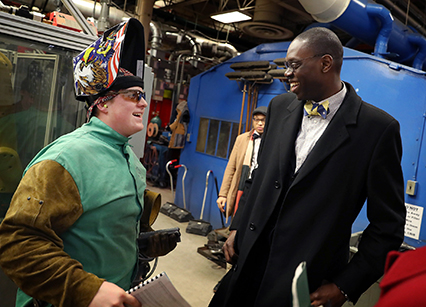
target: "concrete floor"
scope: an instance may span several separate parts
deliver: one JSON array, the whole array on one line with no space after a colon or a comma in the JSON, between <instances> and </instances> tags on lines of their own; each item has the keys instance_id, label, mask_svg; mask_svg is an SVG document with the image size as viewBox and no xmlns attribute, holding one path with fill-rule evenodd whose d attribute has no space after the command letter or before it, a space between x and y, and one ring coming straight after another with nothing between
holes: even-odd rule
<instances>
[{"instance_id":1,"label":"concrete floor","mask_svg":"<svg viewBox=\"0 0 426 307\"><path fill-rule=\"evenodd\" d=\"M155 230L179 227L181 232L181 241L173 251L167 255L158 258L158 263L153 275L155 275L165 271L172 282L179 292L187 301L193 307L207 307L213 295L213 288L226 272L226 270L208 259L197 252L198 247L204 246L207 242L207 238L203 236L185 233L186 228L188 223L180 223L165 215L160 213L152 226ZM173 198L170 189L161 189L147 185L147 189L162 194L162 204L168 201L173 203Z\"/></svg>"},{"instance_id":2,"label":"concrete floor","mask_svg":"<svg viewBox=\"0 0 426 307\"><path fill-rule=\"evenodd\" d=\"M159 258L158 265L154 275L165 271L177 289L192 307L203 307L207 306L213 295L213 288L226 272L225 269L215 264L197 252L197 248L203 246L207 243L207 238L201 236L185 233L187 223L180 223L161 213L160 213L153 226L155 230L173 227L180 227L181 230L182 240L174 251L167 255ZM375 282L360 298L356 306L350 302L345 303L342 307L371 307L375 305L379 297L380 292L379 283ZM173 202L173 198L170 189L162 189L149 186L146 188L162 195L162 204L168 201Z\"/></svg>"}]
</instances>

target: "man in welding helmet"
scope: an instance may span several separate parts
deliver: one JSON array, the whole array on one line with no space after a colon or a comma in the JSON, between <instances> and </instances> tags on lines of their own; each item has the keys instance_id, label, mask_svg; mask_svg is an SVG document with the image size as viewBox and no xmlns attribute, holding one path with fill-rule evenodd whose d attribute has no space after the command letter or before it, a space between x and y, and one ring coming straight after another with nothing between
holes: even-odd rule
<instances>
[{"instance_id":1,"label":"man in welding helmet","mask_svg":"<svg viewBox=\"0 0 426 307\"><path fill-rule=\"evenodd\" d=\"M45 306L66 307L125 306L140 307L139 301L124 291L129 289L137 273L139 224L144 206L145 179L146 171L132 150L128 142L131 135L143 129L142 116L147 106L144 96L143 80L129 71L129 67L120 67L108 84L109 62L87 57L88 53L97 49L97 41L73 62L77 96L87 94L84 98L88 103L87 123L74 131L61 137L41 150L28 165L5 218L0 226L0 264L5 272L19 287L16 306ZM122 42L129 38L116 39L119 34L123 36L143 32L141 24L134 18L103 34L111 45L110 51L119 57L123 51L112 41ZM168 237L163 240L154 239L157 249L150 246L143 252L152 257L166 254L176 246L175 238ZM105 75L98 81L100 71ZM86 63L80 60L86 56Z\"/></svg>"}]
</instances>

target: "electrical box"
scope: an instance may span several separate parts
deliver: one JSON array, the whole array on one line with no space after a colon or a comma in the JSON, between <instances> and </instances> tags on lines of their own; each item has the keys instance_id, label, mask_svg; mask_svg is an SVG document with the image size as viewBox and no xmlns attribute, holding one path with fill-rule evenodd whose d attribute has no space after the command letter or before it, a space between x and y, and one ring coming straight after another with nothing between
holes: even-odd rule
<instances>
[{"instance_id":1,"label":"electrical box","mask_svg":"<svg viewBox=\"0 0 426 307\"><path fill-rule=\"evenodd\" d=\"M409 180L407 182L406 190L406 194L413 196L415 196L416 195L417 181Z\"/></svg>"}]
</instances>

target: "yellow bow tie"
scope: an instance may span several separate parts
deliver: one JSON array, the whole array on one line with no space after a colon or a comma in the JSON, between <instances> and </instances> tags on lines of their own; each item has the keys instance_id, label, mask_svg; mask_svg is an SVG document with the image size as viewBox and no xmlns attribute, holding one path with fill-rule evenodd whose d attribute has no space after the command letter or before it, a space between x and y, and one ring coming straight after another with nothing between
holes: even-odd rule
<instances>
[{"instance_id":1,"label":"yellow bow tie","mask_svg":"<svg viewBox=\"0 0 426 307\"><path fill-rule=\"evenodd\" d=\"M304 112L305 116L320 116L325 119L326 118L328 113L329 113L329 101L327 100L323 102L320 104L314 102L310 100L307 100L304 106Z\"/></svg>"}]
</instances>

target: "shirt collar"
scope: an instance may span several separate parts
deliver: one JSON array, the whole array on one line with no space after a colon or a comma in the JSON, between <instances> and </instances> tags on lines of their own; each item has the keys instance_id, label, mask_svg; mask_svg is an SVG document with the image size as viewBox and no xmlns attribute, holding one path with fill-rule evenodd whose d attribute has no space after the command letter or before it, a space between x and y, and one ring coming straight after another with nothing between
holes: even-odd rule
<instances>
[{"instance_id":1,"label":"shirt collar","mask_svg":"<svg viewBox=\"0 0 426 307\"><path fill-rule=\"evenodd\" d=\"M341 82L342 86L341 90L335 94L325 99L314 103L320 104L328 99L329 103L329 112L327 116L327 121L329 121L332 119L342 103L347 92L347 90L346 86L344 82Z\"/></svg>"},{"instance_id":2,"label":"shirt collar","mask_svg":"<svg viewBox=\"0 0 426 307\"><path fill-rule=\"evenodd\" d=\"M342 87L340 91L326 99L323 100L317 103L322 103L323 101L328 100L329 102L329 113L327 117L331 115L333 117L337 110L340 106L343 101L347 91L346 87L343 81L342 83Z\"/></svg>"},{"instance_id":3,"label":"shirt collar","mask_svg":"<svg viewBox=\"0 0 426 307\"><path fill-rule=\"evenodd\" d=\"M257 135L259 137L255 137L256 139L261 137L261 136L255 129L252 134L252 138L253 140L253 135Z\"/></svg>"},{"instance_id":4,"label":"shirt collar","mask_svg":"<svg viewBox=\"0 0 426 307\"><path fill-rule=\"evenodd\" d=\"M84 124L83 126L87 126L86 127L91 129L95 134L95 135L99 135L102 139L108 143L121 146L127 144L130 139L130 138L126 137L122 135L116 131L99 119L94 116L90 119L89 123Z\"/></svg>"}]
</instances>

